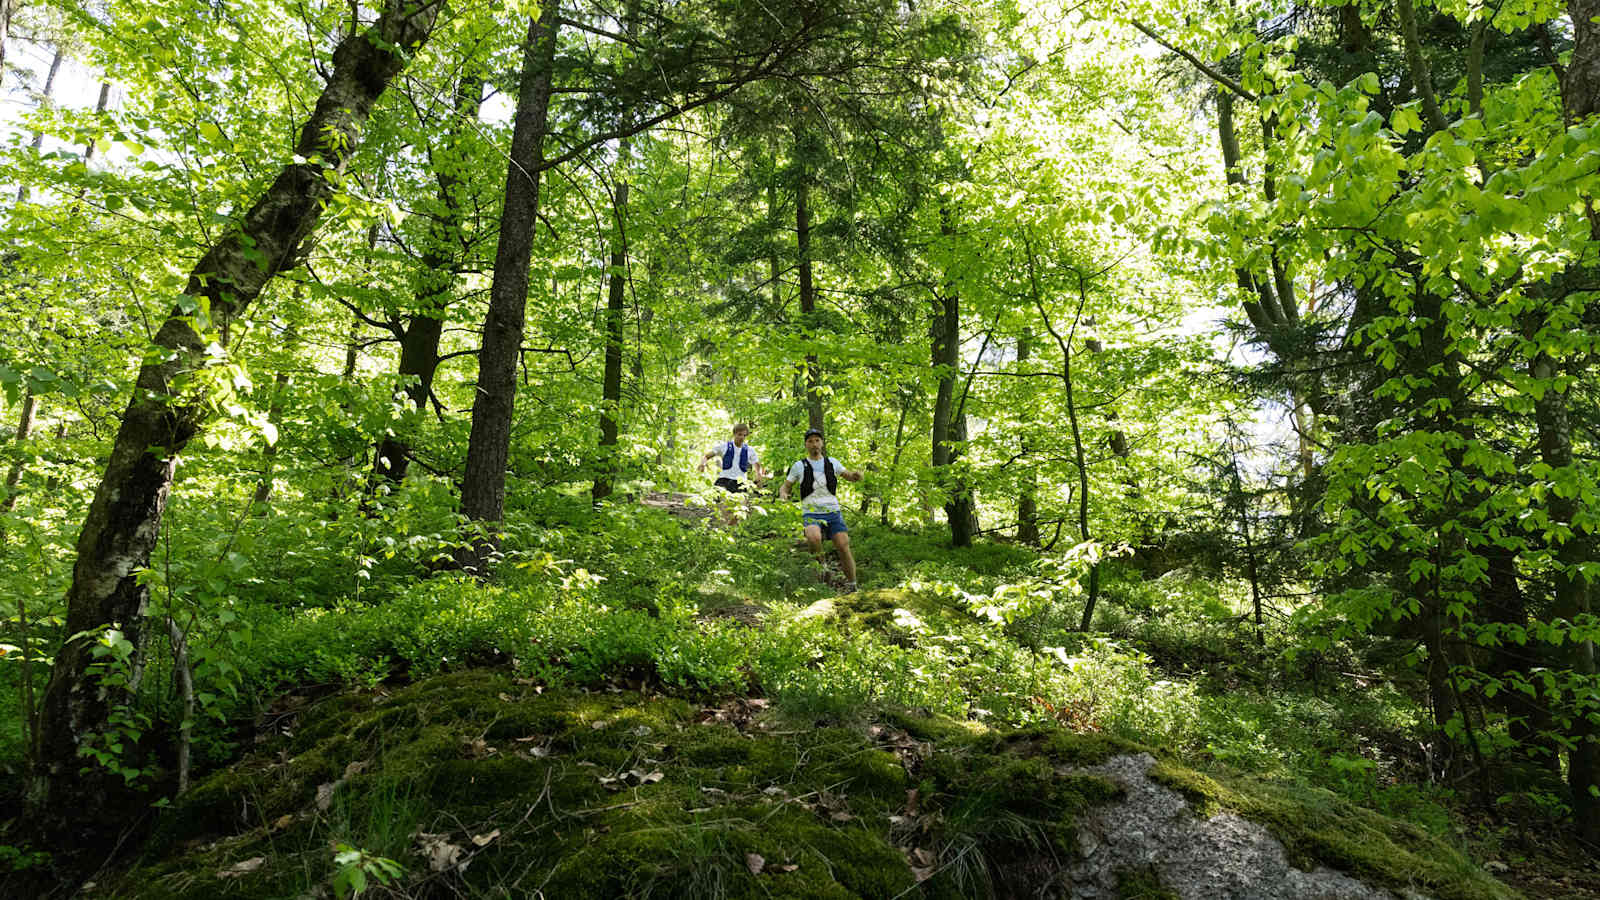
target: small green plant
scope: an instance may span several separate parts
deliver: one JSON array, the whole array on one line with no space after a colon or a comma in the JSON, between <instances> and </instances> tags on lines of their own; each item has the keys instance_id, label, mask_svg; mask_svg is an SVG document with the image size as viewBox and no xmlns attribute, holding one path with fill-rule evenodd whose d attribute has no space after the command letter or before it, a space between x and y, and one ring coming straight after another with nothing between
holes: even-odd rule
<instances>
[{"instance_id":1,"label":"small green plant","mask_svg":"<svg viewBox=\"0 0 1600 900\"><path fill-rule=\"evenodd\" d=\"M402 877L405 869L394 860L371 854L364 850L341 842L335 845L334 861L336 868L330 883L337 898L356 897L366 890L371 881L385 887Z\"/></svg>"}]
</instances>

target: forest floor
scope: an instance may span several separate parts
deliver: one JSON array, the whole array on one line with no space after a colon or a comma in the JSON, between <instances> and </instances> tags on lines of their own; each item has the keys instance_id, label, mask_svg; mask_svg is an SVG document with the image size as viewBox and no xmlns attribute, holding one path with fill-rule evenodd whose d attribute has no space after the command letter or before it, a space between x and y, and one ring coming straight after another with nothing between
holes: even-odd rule
<instances>
[{"instance_id":1,"label":"forest floor","mask_svg":"<svg viewBox=\"0 0 1600 900\"><path fill-rule=\"evenodd\" d=\"M735 527L671 497L666 510L638 508L545 532L543 548L511 557L500 584L407 577L338 607L256 610L240 712L207 734L200 757L208 772L142 831L140 848L83 885L87 897L342 897L363 886L363 896L732 897L1210 897L1227 891L1184 879L1205 851L1190 838L1162 841L1193 852L1116 858L1109 848L1134 845L1097 812L1146 796L1168 805L1162 834L1193 833L1196 823L1259 823L1283 846L1244 896L1275 897L1301 875L1330 867L1372 886L1442 898L1600 898L1600 869L1536 818L1490 817L1455 793L1415 777L1415 702L1363 661L1384 648L1352 648L1312 669L1256 647L1237 616L1241 594L1214 575L1112 573L1092 635L1073 632L1083 598L1033 552L999 543L952 551L932 535L851 522L864 590L845 596L794 542L786 512L760 509ZM1147 779L1109 776L1142 758Z\"/></svg>"}]
</instances>

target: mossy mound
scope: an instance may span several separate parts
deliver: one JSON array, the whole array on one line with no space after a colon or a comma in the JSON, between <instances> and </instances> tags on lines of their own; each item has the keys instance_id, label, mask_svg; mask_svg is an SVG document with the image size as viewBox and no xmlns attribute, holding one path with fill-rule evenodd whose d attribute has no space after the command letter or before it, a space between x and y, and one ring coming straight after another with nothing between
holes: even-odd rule
<instances>
[{"instance_id":1,"label":"mossy mound","mask_svg":"<svg viewBox=\"0 0 1600 900\"><path fill-rule=\"evenodd\" d=\"M1147 749L1115 738L1044 728L999 732L971 723L901 712L855 729L783 721L760 700L738 698L712 706L630 691L548 690L501 672L481 670L431 678L390 694L353 692L317 702L250 758L201 782L168 811L136 867L100 887L112 897L329 897L340 849L393 860L405 871L391 887L406 896L695 897L987 897L1052 895L1079 846L1076 823L1082 813L1119 797L1119 785L1078 770ZM1420 888L1436 898L1501 898L1511 894L1420 831L1318 794L1306 798L1272 786L1214 780L1166 761L1152 775L1182 793L1203 813L1226 807L1270 826L1305 865L1324 863L1385 886ZM1130 869L1120 883L1129 897L1168 897L1150 871Z\"/></svg>"},{"instance_id":2,"label":"mossy mound","mask_svg":"<svg viewBox=\"0 0 1600 900\"><path fill-rule=\"evenodd\" d=\"M738 700L706 709L678 699L627 692L546 691L495 671L474 671L432 678L389 695L363 693L332 697L309 708L293 729L238 765L202 781L168 812L138 867L103 887L116 897L298 897L332 882L336 846L343 845L397 861L406 871L397 887L409 896L545 895L567 897L893 897L911 888L923 896L963 897L982 884L1001 896L1043 885L1074 850L1073 815L1117 794L1107 780L1061 775L1063 765L1109 757L1120 743L1059 733L991 734L953 722L907 715L864 728L816 728L777 720L760 701Z\"/></svg>"},{"instance_id":3,"label":"mossy mound","mask_svg":"<svg viewBox=\"0 0 1600 900\"><path fill-rule=\"evenodd\" d=\"M1199 814L1207 816L1226 810L1267 827L1282 844L1291 863L1306 871L1323 864L1366 882L1399 890L1419 891L1438 900L1505 900L1519 895L1485 873L1463 855L1416 826L1352 804L1323 789L1302 785L1287 786L1245 776L1220 774L1206 775L1166 761L1155 764L1149 778L1182 794Z\"/></svg>"},{"instance_id":4,"label":"mossy mound","mask_svg":"<svg viewBox=\"0 0 1600 900\"><path fill-rule=\"evenodd\" d=\"M913 644L915 632L920 629L938 630L973 625L978 621L970 612L946 597L895 588L868 590L842 596L833 601L830 619L847 628L881 632L891 639Z\"/></svg>"}]
</instances>

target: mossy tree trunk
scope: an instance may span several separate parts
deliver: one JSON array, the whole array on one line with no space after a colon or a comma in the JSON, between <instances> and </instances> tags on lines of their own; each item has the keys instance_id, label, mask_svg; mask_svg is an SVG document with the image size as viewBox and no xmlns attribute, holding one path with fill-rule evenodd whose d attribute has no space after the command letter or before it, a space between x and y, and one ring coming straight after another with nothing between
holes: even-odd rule
<instances>
[{"instance_id":1,"label":"mossy tree trunk","mask_svg":"<svg viewBox=\"0 0 1600 900\"><path fill-rule=\"evenodd\" d=\"M437 4L393 0L370 28L347 36L334 51L332 71L295 148L297 162L285 166L248 212L207 251L191 271L183 300L158 329L153 342L167 352L144 363L77 542L77 557L67 598L66 634L72 635L58 653L41 710L38 748L26 795L29 821L49 831L97 821L87 814L122 792L106 769L92 766L84 773L81 751L105 731L126 690L137 684L143 653L148 589L137 576L147 566L159 531L180 452L202 427L205 405L202 383L210 339L195 327L207 321L221 331L254 300L277 273L293 265L335 191L335 183L359 140L371 109L416 48L429 37L440 8ZM133 647L125 688L115 690L94 673L96 639L110 628L120 628Z\"/></svg>"},{"instance_id":2,"label":"mossy tree trunk","mask_svg":"<svg viewBox=\"0 0 1600 900\"><path fill-rule=\"evenodd\" d=\"M954 547L969 546L976 528L970 488L952 471L961 454L956 445L966 437L965 416L956 406L955 394L960 361L961 324L960 297L953 279L947 278L941 289L934 292L930 341L930 362L938 373L938 383L931 429L931 461L946 495L944 506ZM955 236L953 216L948 206L940 206L940 234L947 241Z\"/></svg>"}]
</instances>

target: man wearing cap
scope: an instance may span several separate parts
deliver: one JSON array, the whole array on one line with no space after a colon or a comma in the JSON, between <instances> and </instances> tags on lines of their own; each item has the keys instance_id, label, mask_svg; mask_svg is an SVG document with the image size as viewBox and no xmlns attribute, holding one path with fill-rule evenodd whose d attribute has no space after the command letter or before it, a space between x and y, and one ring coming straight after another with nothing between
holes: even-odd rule
<instances>
[{"instance_id":1,"label":"man wearing cap","mask_svg":"<svg viewBox=\"0 0 1600 900\"><path fill-rule=\"evenodd\" d=\"M715 484L731 493L743 493L748 491L743 479L748 471L758 487L765 478L756 450L746 442L750 430L748 424L740 423L733 426L732 440L719 443L705 453L698 466L699 471L705 472L707 462L721 456L721 466Z\"/></svg>"},{"instance_id":2,"label":"man wearing cap","mask_svg":"<svg viewBox=\"0 0 1600 900\"><path fill-rule=\"evenodd\" d=\"M789 471L779 493L781 499L788 500L792 485L799 484L804 536L812 552L820 562L823 553L821 543L824 536L831 539L839 554L841 566L846 580L845 592L856 591L856 568L837 494L838 478L854 482L862 480L861 472L846 469L843 464L823 453L824 441L822 431L814 428L807 431L805 436L806 458L795 462Z\"/></svg>"}]
</instances>

